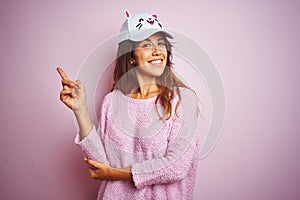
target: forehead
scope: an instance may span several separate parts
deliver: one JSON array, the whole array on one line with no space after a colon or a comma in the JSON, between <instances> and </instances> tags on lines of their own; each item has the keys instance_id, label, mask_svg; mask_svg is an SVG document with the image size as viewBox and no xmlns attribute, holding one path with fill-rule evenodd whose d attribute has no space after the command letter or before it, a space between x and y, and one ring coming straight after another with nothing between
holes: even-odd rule
<instances>
[{"instance_id":1,"label":"forehead","mask_svg":"<svg viewBox=\"0 0 300 200\"><path fill-rule=\"evenodd\" d=\"M159 33L156 33L150 36L146 39L142 41L139 42L148 41L157 41L165 38L163 37L162 33L158 32Z\"/></svg>"}]
</instances>

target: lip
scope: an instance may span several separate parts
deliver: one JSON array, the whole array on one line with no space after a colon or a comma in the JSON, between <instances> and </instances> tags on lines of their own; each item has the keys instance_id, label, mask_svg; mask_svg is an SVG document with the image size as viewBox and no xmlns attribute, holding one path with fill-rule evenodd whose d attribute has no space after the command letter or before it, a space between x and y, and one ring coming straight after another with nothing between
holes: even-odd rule
<instances>
[{"instance_id":1,"label":"lip","mask_svg":"<svg viewBox=\"0 0 300 200\"><path fill-rule=\"evenodd\" d=\"M161 58L157 59L153 59L148 61L148 63L152 64L153 65L161 65L163 63L163 59Z\"/></svg>"}]
</instances>

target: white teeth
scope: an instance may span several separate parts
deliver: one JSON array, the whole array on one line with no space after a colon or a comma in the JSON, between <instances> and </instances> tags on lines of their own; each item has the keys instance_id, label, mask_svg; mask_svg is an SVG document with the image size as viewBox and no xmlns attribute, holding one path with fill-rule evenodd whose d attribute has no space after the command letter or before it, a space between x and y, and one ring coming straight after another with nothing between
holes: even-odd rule
<instances>
[{"instance_id":1,"label":"white teeth","mask_svg":"<svg viewBox=\"0 0 300 200\"><path fill-rule=\"evenodd\" d=\"M159 60L154 60L150 62L153 64L159 64L163 61Z\"/></svg>"}]
</instances>

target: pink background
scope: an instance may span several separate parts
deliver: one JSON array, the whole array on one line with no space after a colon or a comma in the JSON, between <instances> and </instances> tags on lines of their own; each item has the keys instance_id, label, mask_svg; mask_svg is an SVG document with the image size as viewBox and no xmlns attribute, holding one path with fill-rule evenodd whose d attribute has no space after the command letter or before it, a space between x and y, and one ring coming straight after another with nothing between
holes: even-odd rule
<instances>
[{"instance_id":1,"label":"pink background","mask_svg":"<svg viewBox=\"0 0 300 200\"><path fill-rule=\"evenodd\" d=\"M124 18L123 9L127 9L133 13L144 11L157 13L167 27L187 35L204 48L215 62L224 82L227 101L227 109L225 125L220 140L210 155L200 161L194 199L217 200L230 199L234 200L271 199L300 199L300 166L299 145L300 137L299 108L300 96L299 91L300 13L300 2L291 0L263 1L187 1L167 0L163 1L133 0L77 1L72 0L56 1L8 1L1 0L0 7L1 78L0 83L1 96L0 185L0 199L9 200L23 199L66 200L95 199L97 191L97 181L90 179L80 151L73 143L76 130L71 112L59 101L58 97L61 87L59 77L55 70L56 65L62 66L68 73L71 78L75 77L83 61L95 46L110 36L117 33Z\"/></svg>"}]
</instances>

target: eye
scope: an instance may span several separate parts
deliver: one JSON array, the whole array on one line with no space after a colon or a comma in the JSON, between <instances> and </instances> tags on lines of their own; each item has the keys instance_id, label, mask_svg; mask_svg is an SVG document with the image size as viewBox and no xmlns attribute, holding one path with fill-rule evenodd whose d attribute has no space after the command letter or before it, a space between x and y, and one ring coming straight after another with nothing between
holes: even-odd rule
<instances>
[{"instance_id":1,"label":"eye","mask_svg":"<svg viewBox=\"0 0 300 200\"><path fill-rule=\"evenodd\" d=\"M144 19L142 18L140 18L139 21L140 22L144 21Z\"/></svg>"},{"instance_id":2,"label":"eye","mask_svg":"<svg viewBox=\"0 0 300 200\"><path fill-rule=\"evenodd\" d=\"M142 48L151 48L153 46L149 43L146 43L142 45Z\"/></svg>"},{"instance_id":3,"label":"eye","mask_svg":"<svg viewBox=\"0 0 300 200\"><path fill-rule=\"evenodd\" d=\"M166 46L165 42L159 42L158 45L161 46Z\"/></svg>"}]
</instances>

